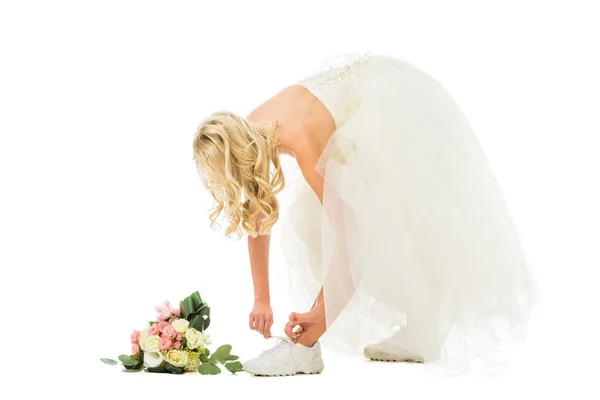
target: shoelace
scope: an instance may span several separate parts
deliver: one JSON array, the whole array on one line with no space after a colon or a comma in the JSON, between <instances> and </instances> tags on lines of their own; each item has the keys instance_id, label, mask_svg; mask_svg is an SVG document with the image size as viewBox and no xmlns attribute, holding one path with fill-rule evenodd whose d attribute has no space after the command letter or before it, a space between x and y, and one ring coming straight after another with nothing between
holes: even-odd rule
<instances>
[{"instance_id":1,"label":"shoelace","mask_svg":"<svg viewBox=\"0 0 600 400\"><path fill-rule=\"evenodd\" d=\"M274 336L274 335L270 337L278 339L276 343L273 347L266 350L261 353L261 356L270 356L274 354L281 349L285 347L289 347L292 344L289 338L285 336Z\"/></svg>"}]
</instances>

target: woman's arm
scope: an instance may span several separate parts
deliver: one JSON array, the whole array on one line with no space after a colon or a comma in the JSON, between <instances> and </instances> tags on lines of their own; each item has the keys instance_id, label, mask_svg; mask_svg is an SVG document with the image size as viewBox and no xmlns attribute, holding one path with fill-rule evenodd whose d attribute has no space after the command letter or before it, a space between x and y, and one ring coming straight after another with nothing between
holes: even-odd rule
<instances>
[{"instance_id":1,"label":"woman's arm","mask_svg":"<svg viewBox=\"0 0 600 400\"><path fill-rule=\"evenodd\" d=\"M327 214L328 220L334 230L336 253L327 269L325 280L310 311L304 314L292 313L290 319L285 328L285 332L294 342L298 342L310 347L315 343L326 330L326 321L332 323L341 312L354 294L356 289L348 258L348 245L346 239L346 225L345 216L351 217L350 210L346 210L346 206L335 190L329 190L328 195L328 204L329 210ZM306 180L323 204L325 182L322 175L315 169L316 159L297 157L298 163ZM291 330L297 325L301 325L303 329L299 335ZM325 294L328 297L328 314L325 316ZM325 293L325 287L329 292Z\"/></svg>"},{"instance_id":2,"label":"woman's arm","mask_svg":"<svg viewBox=\"0 0 600 400\"><path fill-rule=\"evenodd\" d=\"M271 335L271 327L273 323L273 315L270 303L269 276L269 257L270 235L259 235L255 238L248 235L248 247L254 291L254 305L249 317L249 325L251 330L255 330L268 339ZM263 217L263 213L258 213L257 220Z\"/></svg>"}]
</instances>

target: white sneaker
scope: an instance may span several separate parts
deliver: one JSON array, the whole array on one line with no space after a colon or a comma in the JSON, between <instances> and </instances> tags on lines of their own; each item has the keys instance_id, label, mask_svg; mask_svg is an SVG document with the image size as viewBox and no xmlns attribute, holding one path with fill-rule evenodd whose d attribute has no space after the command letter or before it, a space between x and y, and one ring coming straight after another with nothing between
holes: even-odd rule
<instances>
[{"instance_id":1,"label":"white sneaker","mask_svg":"<svg viewBox=\"0 0 600 400\"><path fill-rule=\"evenodd\" d=\"M364 354L366 357L376 361L384 361L407 362L423 363L424 361L423 357L416 353L417 346L411 336L406 333L406 330L400 330L392 335L392 336L377 343L371 344L364 347Z\"/></svg>"},{"instance_id":2,"label":"white sneaker","mask_svg":"<svg viewBox=\"0 0 600 400\"><path fill-rule=\"evenodd\" d=\"M324 366L322 358L320 345L318 342L310 348L306 347L301 344L293 344L289 338L276 336L278 340L275 346L265 351L259 356L243 363L243 370L254 375L267 376L283 376L299 374L318 374L323 370Z\"/></svg>"}]
</instances>

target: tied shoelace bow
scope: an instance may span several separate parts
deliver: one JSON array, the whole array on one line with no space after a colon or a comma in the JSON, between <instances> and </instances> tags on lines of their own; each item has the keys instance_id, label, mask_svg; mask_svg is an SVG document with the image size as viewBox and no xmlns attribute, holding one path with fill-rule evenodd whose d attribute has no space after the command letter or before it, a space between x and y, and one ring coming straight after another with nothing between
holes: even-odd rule
<instances>
[{"instance_id":1,"label":"tied shoelace bow","mask_svg":"<svg viewBox=\"0 0 600 400\"><path fill-rule=\"evenodd\" d=\"M288 337L284 336L278 336L272 335L271 338L276 338L277 340L275 346L271 348L264 351L261 355L262 356L271 356L273 355L281 349L285 347L291 347L292 343L290 339Z\"/></svg>"}]
</instances>

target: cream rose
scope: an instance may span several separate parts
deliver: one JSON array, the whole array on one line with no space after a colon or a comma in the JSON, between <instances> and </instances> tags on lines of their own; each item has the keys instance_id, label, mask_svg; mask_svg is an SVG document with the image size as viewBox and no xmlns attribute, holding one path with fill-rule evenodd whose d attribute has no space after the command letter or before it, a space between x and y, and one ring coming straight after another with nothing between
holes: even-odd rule
<instances>
[{"instance_id":1,"label":"cream rose","mask_svg":"<svg viewBox=\"0 0 600 400\"><path fill-rule=\"evenodd\" d=\"M151 335L150 337L149 335L145 341L145 351L151 352L155 351L153 352L159 351L160 336L156 335Z\"/></svg>"},{"instance_id":2,"label":"cream rose","mask_svg":"<svg viewBox=\"0 0 600 400\"><path fill-rule=\"evenodd\" d=\"M184 319L178 319L171 323L171 325L175 330L176 332L180 333L184 333L188 327L190 322Z\"/></svg>"},{"instance_id":3,"label":"cream rose","mask_svg":"<svg viewBox=\"0 0 600 400\"><path fill-rule=\"evenodd\" d=\"M145 352L144 355L144 363L145 363L147 367L156 367L160 366L164 359L164 358L161 352Z\"/></svg>"},{"instance_id":4,"label":"cream rose","mask_svg":"<svg viewBox=\"0 0 600 400\"><path fill-rule=\"evenodd\" d=\"M185 332L185 337L187 340L187 344L188 348L193 349L200 347L203 345L203 339L201 333L197 330L195 328L189 327Z\"/></svg>"},{"instance_id":5,"label":"cream rose","mask_svg":"<svg viewBox=\"0 0 600 400\"><path fill-rule=\"evenodd\" d=\"M146 329L141 332L139 338L139 342L138 340L141 349L144 351L146 351L146 347L145 343L148 337L148 329Z\"/></svg>"},{"instance_id":6,"label":"cream rose","mask_svg":"<svg viewBox=\"0 0 600 400\"><path fill-rule=\"evenodd\" d=\"M165 360L176 367L182 368L185 367L188 361L188 353L184 351L178 350L170 350L166 355Z\"/></svg>"}]
</instances>

